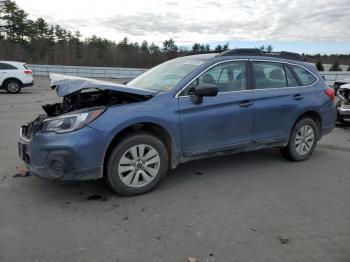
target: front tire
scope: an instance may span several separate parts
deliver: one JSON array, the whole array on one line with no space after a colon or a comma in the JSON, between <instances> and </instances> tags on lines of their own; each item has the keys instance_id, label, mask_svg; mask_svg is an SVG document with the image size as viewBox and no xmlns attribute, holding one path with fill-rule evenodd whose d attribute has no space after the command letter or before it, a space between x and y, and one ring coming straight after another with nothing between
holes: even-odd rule
<instances>
[{"instance_id":1,"label":"front tire","mask_svg":"<svg viewBox=\"0 0 350 262\"><path fill-rule=\"evenodd\" d=\"M313 152L316 146L319 136L319 129L316 123L313 119L309 118L303 118L296 123L293 128L290 136L289 141L287 146L281 149L281 154L291 161L303 161L309 158Z\"/></svg>"},{"instance_id":2,"label":"front tire","mask_svg":"<svg viewBox=\"0 0 350 262\"><path fill-rule=\"evenodd\" d=\"M12 79L7 81L6 82L4 85L5 88L8 93L15 94L20 92L21 90L22 84L17 80L13 79L12 81Z\"/></svg>"},{"instance_id":3,"label":"front tire","mask_svg":"<svg viewBox=\"0 0 350 262\"><path fill-rule=\"evenodd\" d=\"M161 179L166 173L168 169L169 161L168 152L166 147L163 142L150 133L146 132L138 132L125 137L114 146L108 159L106 167L106 181L110 188L115 192L125 196L130 196L142 194L149 192L157 186Z\"/></svg>"}]
</instances>

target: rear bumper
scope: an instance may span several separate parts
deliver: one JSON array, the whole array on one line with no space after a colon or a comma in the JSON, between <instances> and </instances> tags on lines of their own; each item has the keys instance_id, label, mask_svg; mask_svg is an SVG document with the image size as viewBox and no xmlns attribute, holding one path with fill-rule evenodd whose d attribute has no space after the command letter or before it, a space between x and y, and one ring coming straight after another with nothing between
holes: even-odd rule
<instances>
[{"instance_id":1,"label":"rear bumper","mask_svg":"<svg viewBox=\"0 0 350 262\"><path fill-rule=\"evenodd\" d=\"M22 87L29 87L34 85L34 81L31 81L33 82L23 84Z\"/></svg>"},{"instance_id":2,"label":"rear bumper","mask_svg":"<svg viewBox=\"0 0 350 262\"><path fill-rule=\"evenodd\" d=\"M318 138L321 139L321 137L331 132L334 128L336 123L337 115L337 110L335 104L331 101L329 101L329 103L327 107L323 110L320 112L322 125L321 134L322 135Z\"/></svg>"}]
</instances>

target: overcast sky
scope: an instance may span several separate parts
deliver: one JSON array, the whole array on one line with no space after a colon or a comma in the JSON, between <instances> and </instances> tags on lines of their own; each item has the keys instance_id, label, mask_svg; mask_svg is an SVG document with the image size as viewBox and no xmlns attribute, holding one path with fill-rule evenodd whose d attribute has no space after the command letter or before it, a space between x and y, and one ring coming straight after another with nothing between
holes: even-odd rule
<instances>
[{"instance_id":1,"label":"overcast sky","mask_svg":"<svg viewBox=\"0 0 350 262\"><path fill-rule=\"evenodd\" d=\"M42 17L52 24L59 24L71 30L78 30L86 37L94 34L99 36L118 41L126 36L133 41L140 41L145 40L159 44L164 40L172 37L178 45L190 45L195 42L208 43L213 46L219 43L230 42L230 47L252 47L270 43L277 49L286 49L292 51L315 53L345 52L350 53L350 0L207 0L175 0L146 0L142 1L134 0L100 0L96 1L78 0L61 0L57 1L41 0L16 0L17 4L29 13L31 18Z\"/></svg>"}]
</instances>

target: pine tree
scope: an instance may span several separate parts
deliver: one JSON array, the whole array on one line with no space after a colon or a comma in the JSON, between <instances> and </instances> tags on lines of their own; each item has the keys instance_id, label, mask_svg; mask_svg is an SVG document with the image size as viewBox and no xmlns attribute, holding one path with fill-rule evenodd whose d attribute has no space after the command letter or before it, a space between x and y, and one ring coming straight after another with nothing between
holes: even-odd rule
<instances>
[{"instance_id":1,"label":"pine tree","mask_svg":"<svg viewBox=\"0 0 350 262\"><path fill-rule=\"evenodd\" d=\"M341 67L339 65L338 61L335 61L332 65L330 69L328 70L331 71L342 71Z\"/></svg>"},{"instance_id":2,"label":"pine tree","mask_svg":"<svg viewBox=\"0 0 350 262\"><path fill-rule=\"evenodd\" d=\"M223 51L224 51L228 50L229 46L229 45L228 41L227 43L225 43L223 47Z\"/></svg>"},{"instance_id":3,"label":"pine tree","mask_svg":"<svg viewBox=\"0 0 350 262\"><path fill-rule=\"evenodd\" d=\"M166 53L174 53L178 51L178 47L175 44L174 40L171 37L169 40L165 40L163 43L163 48L162 50Z\"/></svg>"},{"instance_id":4,"label":"pine tree","mask_svg":"<svg viewBox=\"0 0 350 262\"><path fill-rule=\"evenodd\" d=\"M267 47L266 45L266 51L269 55L273 50L273 47L270 43Z\"/></svg>"},{"instance_id":5,"label":"pine tree","mask_svg":"<svg viewBox=\"0 0 350 262\"><path fill-rule=\"evenodd\" d=\"M0 17L3 21L4 25L3 28L6 33L9 40L16 41L24 40L24 37L26 33L28 28L27 27L28 24L27 19L28 14L19 8L16 3L9 0L7 0L3 2L3 6L1 10L1 17Z\"/></svg>"},{"instance_id":6,"label":"pine tree","mask_svg":"<svg viewBox=\"0 0 350 262\"><path fill-rule=\"evenodd\" d=\"M318 60L316 64L316 66L319 72L320 71L324 71L324 67L321 61L322 60Z\"/></svg>"},{"instance_id":7,"label":"pine tree","mask_svg":"<svg viewBox=\"0 0 350 262\"><path fill-rule=\"evenodd\" d=\"M217 45L214 50L216 52L222 52L223 50L221 45Z\"/></svg>"},{"instance_id":8,"label":"pine tree","mask_svg":"<svg viewBox=\"0 0 350 262\"><path fill-rule=\"evenodd\" d=\"M150 51L149 48L148 42L144 40L141 45L140 49L142 54L146 55L144 54L148 55Z\"/></svg>"},{"instance_id":9,"label":"pine tree","mask_svg":"<svg viewBox=\"0 0 350 262\"><path fill-rule=\"evenodd\" d=\"M35 28L36 32L36 37L40 40L46 40L48 38L49 34L49 26L46 21L42 18L38 18L34 23Z\"/></svg>"},{"instance_id":10,"label":"pine tree","mask_svg":"<svg viewBox=\"0 0 350 262\"><path fill-rule=\"evenodd\" d=\"M193 44L192 48L192 52L195 53L199 53L200 51L200 47L201 47L200 43L197 43L197 42Z\"/></svg>"},{"instance_id":11,"label":"pine tree","mask_svg":"<svg viewBox=\"0 0 350 262\"><path fill-rule=\"evenodd\" d=\"M153 43L152 42L149 48L151 54L159 54L160 52L160 50L159 46L158 46Z\"/></svg>"}]
</instances>

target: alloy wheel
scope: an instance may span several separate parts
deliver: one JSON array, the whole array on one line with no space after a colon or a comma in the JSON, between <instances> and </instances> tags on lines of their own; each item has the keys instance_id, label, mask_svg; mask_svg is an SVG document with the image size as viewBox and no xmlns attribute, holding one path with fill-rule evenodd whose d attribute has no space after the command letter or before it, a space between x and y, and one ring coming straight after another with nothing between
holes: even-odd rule
<instances>
[{"instance_id":1,"label":"alloy wheel","mask_svg":"<svg viewBox=\"0 0 350 262\"><path fill-rule=\"evenodd\" d=\"M313 146L315 141L315 133L313 128L309 125L303 125L298 131L295 138L295 144L296 152L300 155L305 155L309 153Z\"/></svg>"},{"instance_id":2,"label":"alloy wheel","mask_svg":"<svg viewBox=\"0 0 350 262\"><path fill-rule=\"evenodd\" d=\"M140 144L134 146L130 148L124 153L120 159L118 166L118 173L121 180L127 186L135 188L144 186L148 184L157 176L160 166L160 159L159 154L156 149L149 145L144 144Z\"/></svg>"},{"instance_id":3,"label":"alloy wheel","mask_svg":"<svg viewBox=\"0 0 350 262\"><path fill-rule=\"evenodd\" d=\"M10 82L9 84L8 82L7 89L8 91L12 93L14 93L18 92L18 91L20 87L18 83L14 82Z\"/></svg>"}]
</instances>

